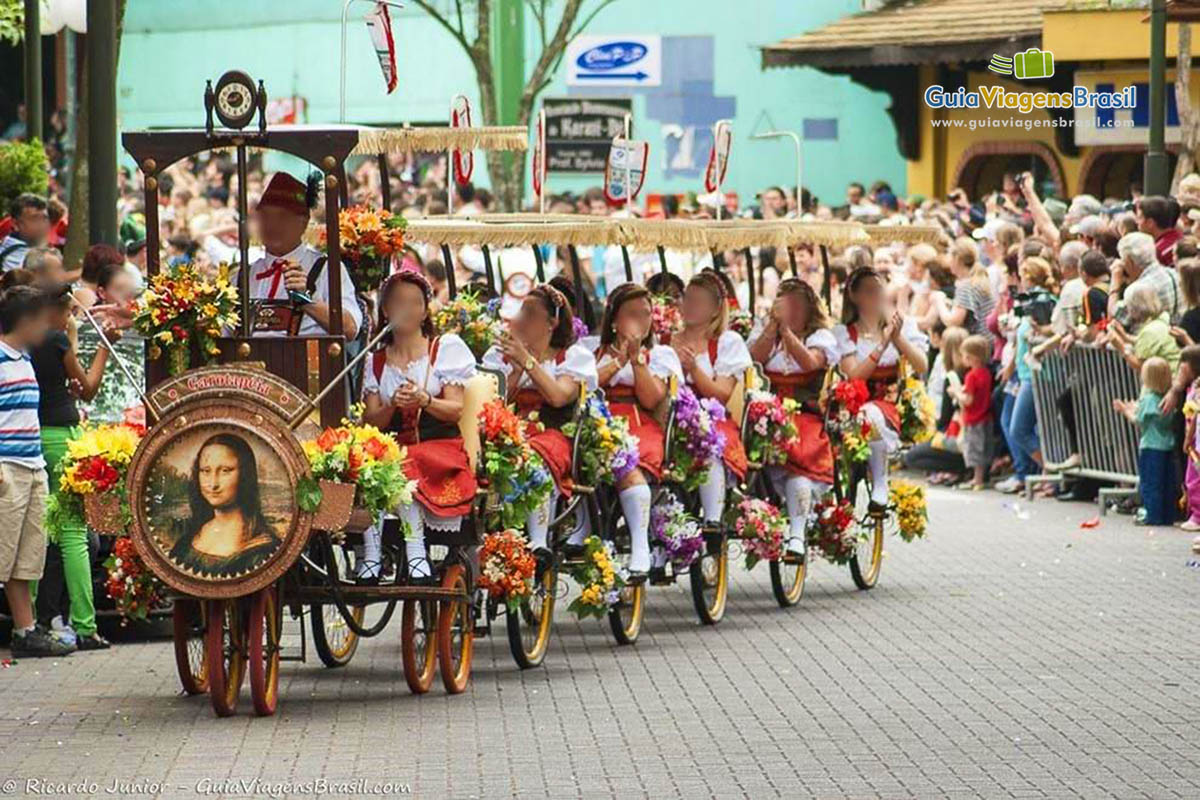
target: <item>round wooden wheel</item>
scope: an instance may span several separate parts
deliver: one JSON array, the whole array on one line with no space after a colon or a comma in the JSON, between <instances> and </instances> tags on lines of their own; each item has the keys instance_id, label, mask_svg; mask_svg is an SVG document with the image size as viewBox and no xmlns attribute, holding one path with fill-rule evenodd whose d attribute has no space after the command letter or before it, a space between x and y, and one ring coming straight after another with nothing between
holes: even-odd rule
<instances>
[{"instance_id":1,"label":"round wooden wheel","mask_svg":"<svg viewBox=\"0 0 1200 800\"><path fill-rule=\"evenodd\" d=\"M278 684L280 661L282 617L277 589L273 586L260 590L251 599L247 629L249 670L251 694L255 713L260 716L269 716L275 713L278 697Z\"/></svg>"},{"instance_id":2,"label":"round wooden wheel","mask_svg":"<svg viewBox=\"0 0 1200 800\"><path fill-rule=\"evenodd\" d=\"M522 601L516 611L509 609L506 614L506 628L511 652L519 667L526 669L538 666L543 662L548 646L552 624L558 578L556 569L550 568L544 571L540 580L535 583L531 596Z\"/></svg>"},{"instance_id":3,"label":"round wooden wheel","mask_svg":"<svg viewBox=\"0 0 1200 800\"><path fill-rule=\"evenodd\" d=\"M620 645L631 645L637 640L643 620L646 582L640 582L634 585L624 587L620 590L617 602L609 611L608 617L613 634Z\"/></svg>"},{"instance_id":4,"label":"round wooden wheel","mask_svg":"<svg viewBox=\"0 0 1200 800\"><path fill-rule=\"evenodd\" d=\"M189 598L178 598L174 601L172 612L174 653L178 673L183 690L187 695L197 695L208 691L207 664L205 654L205 618L201 601Z\"/></svg>"},{"instance_id":5,"label":"round wooden wheel","mask_svg":"<svg viewBox=\"0 0 1200 800\"><path fill-rule=\"evenodd\" d=\"M703 624L714 625L722 619L727 604L728 586L728 540L723 535L716 546L711 546L689 567L691 591L694 606L699 618Z\"/></svg>"},{"instance_id":6,"label":"round wooden wheel","mask_svg":"<svg viewBox=\"0 0 1200 800\"><path fill-rule=\"evenodd\" d=\"M882 565L886 513L869 511L869 502L871 486L869 481L865 476L851 484L850 499L854 507L854 514L859 533L859 544L849 563L852 578L859 589L868 590L874 587L878 580Z\"/></svg>"},{"instance_id":7,"label":"round wooden wheel","mask_svg":"<svg viewBox=\"0 0 1200 800\"><path fill-rule=\"evenodd\" d=\"M437 630L438 602L425 600L404 600L402 614L401 643L404 675L411 692L421 694L428 692L432 685L436 671L438 651L438 635Z\"/></svg>"},{"instance_id":8,"label":"round wooden wheel","mask_svg":"<svg viewBox=\"0 0 1200 800\"><path fill-rule=\"evenodd\" d=\"M804 560L785 554L778 559L769 562L769 569L773 593L775 598L780 606L786 608L796 605L800 600L803 594L807 570L807 553Z\"/></svg>"},{"instance_id":9,"label":"round wooden wheel","mask_svg":"<svg viewBox=\"0 0 1200 800\"><path fill-rule=\"evenodd\" d=\"M244 616L241 612L239 600L207 600L206 605L206 619L205 652L210 699L215 713L219 716L230 716L235 713L245 672L246 660Z\"/></svg>"},{"instance_id":10,"label":"round wooden wheel","mask_svg":"<svg viewBox=\"0 0 1200 800\"><path fill-rule=\"evenodd\" d=\"M461 593L462 597L442 601L438 612L437 629L438 658L444 687L448 693L455 694L463 692L469 681L473 651L474 622L465 570L461 564L452 564L447 569L442 581L442 587Z\"/></svg>"}]
</instances>

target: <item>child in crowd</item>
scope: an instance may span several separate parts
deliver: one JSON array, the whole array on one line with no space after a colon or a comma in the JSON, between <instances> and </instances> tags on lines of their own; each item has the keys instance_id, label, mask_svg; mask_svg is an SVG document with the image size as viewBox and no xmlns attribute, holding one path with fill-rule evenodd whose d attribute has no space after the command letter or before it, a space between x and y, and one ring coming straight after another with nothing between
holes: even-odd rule
<instances>
[{"instance_id":1,"label":"child in crowd","mask_svg":"<svg viewBox=\"0 0 1200 800\"><path fill-rule=\"evenodd\" d=\"M0 577L12 617L13 633L11 648L14 658L69 655L76 647L56 639L49 631L35 624L30 583L42 577L46 552L46 537L43 524L48 487L41 443L38 411L40 394L29 351L42 343L48 332L47 298L43 292L31 286L15 286L0 294L0 429L7 431L0 439Z\"/></svg>"},{"instance_id":2,"label":"child in crowd","mask_svg":"<svg viewBox=\"0 0 1200 800\"><path fill-rule=\"evenodd\" d=\"M1091 332L1095 331L1096 327L1107 315L1109 281L1110 275L1109 260L1104 254L1096 250L1089 250L1081 256L1080 267L1081 277L1086 287L1084 298L1081 323Z\"/></svg>"},{"instance_id":3,"label":"child in crowd","mask_svg":"<svg viewBox=\"0 0 1200 800\"><path fill-rule=\"evenodd\" d=\"M963 486L974 490L984 489L985 473L990 460L992 426L993 422L991 404L993 381L988 365L992 349L990 341L983 335L974 335L966 338L961 345L962 364L968 370L961 386L948 389L962 410L961 447L965 465L973 471L972 482Z\"/></svg>"},{"instance_id":4,"label":"child in crowd","mask_svg":"<svg viewBox=\"0 0 1200 800\"><path fill-rule=\"evenodd\" d=\"M1183 407L1186 422L1183 448L1186 462L1184 486L1186 494L1188 516L1179 527L1188 532L1200 532L1200 437L1200 433L1197 429L1197 412L1200 408L1200 346L1193 345L1185 348L1181 353L1181 374L1194 376L1187 390L1186 402ZM1193 542L1193 551L1200 553L1200 535Z\"/></svg>"},{"instance_id":5,"label":"child in crowd","mask_svg":"<svg viewBox=\"0 0 1200 800\"><path fill-rule=\"evenodd\" d=\"M1140 432L1138 464L1139 485L1142 507L1135 522L1142 525L1171 525L1174 521L1178 490L1174 460L1175 437L1171 415L1163 414L1159 408L1163 395L1171 388L1172 374L1169 362L1158 356L1149 358L1143 363L1141 373L1142 392L1137 401L1113 399L1113 409L1138 426Z\"/></svg>"}]
</instances>

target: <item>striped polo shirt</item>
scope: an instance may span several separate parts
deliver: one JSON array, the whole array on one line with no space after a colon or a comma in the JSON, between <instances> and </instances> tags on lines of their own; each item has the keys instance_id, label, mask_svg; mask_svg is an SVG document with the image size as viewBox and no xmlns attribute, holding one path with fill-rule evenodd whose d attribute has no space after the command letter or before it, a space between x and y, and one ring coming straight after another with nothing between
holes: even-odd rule
<instances>
[{"instance_id":1,"label":"striped polo shirt","mask_svg":"<svg viewBox=\"0 0 1200 800\"><path fill-rule=\"evenodd\" d=\"M0 462L9 462L35 469L45 467L42 453L38 412L40 393L30 357L0 341Z\"/></svg>"}]
</instances>

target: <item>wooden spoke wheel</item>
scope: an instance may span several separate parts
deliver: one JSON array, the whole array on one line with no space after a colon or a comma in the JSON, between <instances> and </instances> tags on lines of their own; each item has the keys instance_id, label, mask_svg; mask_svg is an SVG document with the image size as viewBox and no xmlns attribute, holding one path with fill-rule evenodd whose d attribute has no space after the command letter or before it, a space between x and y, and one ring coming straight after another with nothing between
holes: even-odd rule
<instances>
[{"instance_id":1,"label":"wooden spoke wheel","mask_svg":"<svg viewBox=\"0 0 1200 800\"><path fill-rule=\"evenodd\" d=\"M778 559L772 560L769 564L770 577L774 596L780 606L786 608L796 605L802 597L807 573L807 553L804 560L785 554Z\"/></svg>"},{"instance_id":2,"label":"wooden spoke wheel","mask_svg":"<svg viewBox=\"0 0 1200 800\"><path fill-rule=\"evenodd\" d=\"M245 617L239 600L206 600L206 618L205 651L210 699L215 713L219 716L230 716L235 713L246 667L246 642Z\"/></svg>"},{"instance_id":3,"label":"wooden spoke wheel","mask_svg":"<svg viewBox=\"0 0 1200 800\"><path fill-rule=\"evenodd\" d=\"M437 630L438 659L444 687L448 693L455 694L463 692L469 680L473 653L474 623L468 584L464 567L460 564L452 564L447 569L442 581L442 587L460 592L463 596L443 601L438 611Z\"/></svg>"},{"instance_id":4,"label":"wooden spoke wheel","mask_svg":"<svg viewBox=\"0 0 1200 800\"><path fill-rule=\"evenodd\" d=\"M277 704L281 646L282 616L277 589L273 586L258 591L250 601L247 631L250 689L255 713L260 716L268 716L274 714Z\"/></svg>"},{"instance_id":5,"label":"wooden spoke wheel","mask_svg":"<svg viewBox=\"0 0 1200 800\"><path fill-rule=\"evenodd\" d=\"M312 604L310 608L310 617L314 646L319 658L326 667L335 668L344 666L350 662L356 652L360 637L348 624L336 605ZM353 580L352 570L343 548L335 546L331 548L335 564L329 570L331 578L337 580ZM361 628L365 617L365 607L350 608L354 620Z\"/></svg>"},{"instance_id":6,"label":"wooden spoke wheel","mask_svg":"<svg viewBox=\"0 0 1200 800\"><path fill-rule=\"evenodd\" d=\"M701 623L712 626L722 619L727 603L729 558L727 537L721 536L718 542L710 543L703 554L689 567L691 591L694 606Z\"/></svg>"},{"instance_id":7,"label":"wooden spoke wheel","mask_svg":"<svg viewBox=\"0 0 1200 800\"><path fill-rule=\"evenodd\" d=\"M208 691L207 661L205 655L205 623L204 606L201 601L189 598L178 598L174 600L172 612L174 653L178 673L183 690L187 695L198 695Z\"/></svg>"},{"instance_id":8,"label":"wooden spoke wheel","mask_svg":"<svg viewBox=\"0 0 1200 800\"><path fill-rule=\"evenodd\" d=\"M623 587L619 593L617 602L613 605L608 614L611 630L618 643L622 645L630 645L635 643L640 633L644 614L646 586L645 581Z\"/></svg>"},{"instance_id":9,"label":"wooden spoke wheel","mask_svg":"<svg viewBox=\"0 0 1200 800\"><path fill-rule=\"evenodd\" d=\"M554 611L558 578L557 569L547 568L534 586L531 596L521 601L518 610L508 609L506 615L506 629L511 652L519 667L526 669L538 666L543 662L548 646Z\"/></svg>"},{"instance_id":10,"label":"wooden spoke wheel","mask_svg":"<svg viewBox=\"0 0 1200 800\"><path fill-rule=\"evenodd\" d=\"M858 528L859 542L855 552L849 562L852 578L859 589L868 590L874 587L878 581L882 565L886 513L869 511L869 501L871 490L870 481L863 475L851 484L849 496L854 508L854 516Z\"/></svg>"},{"instance_id":11,"label":"wooden spoke wheel","mask_svg":"<svg viewBox=\"0 0 1200 800\"><path fill-rule=\"evenodd\" d=\"M436 671L438 651L438 602L426 600L407 600L403 602L401 636L401 646L404 675L411 692L421 694L428 692L433 683Z\"/></svg>"}]
</instances>

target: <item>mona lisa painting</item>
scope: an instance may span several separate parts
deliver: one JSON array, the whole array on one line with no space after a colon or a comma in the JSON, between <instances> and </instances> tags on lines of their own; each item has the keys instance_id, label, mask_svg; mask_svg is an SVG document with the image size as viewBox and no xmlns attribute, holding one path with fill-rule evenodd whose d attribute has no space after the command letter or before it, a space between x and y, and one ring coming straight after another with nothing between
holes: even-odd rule
<instances>
[{"instance_id":1,"label":"mona lisa painting","mask_svg":"<svg viewBox=\"0 0 1200 800\"><path fill-rule=\"evenodd\" d=\"M220 425L200 425L177 437L149 469L149 484L145 499L152 544L173 567L200 580L217 581L235 579L255 571L275 555L286 536L294 505L294 493L281 456L266 442L244 430Z\"/></svg>"}]
</instances>

